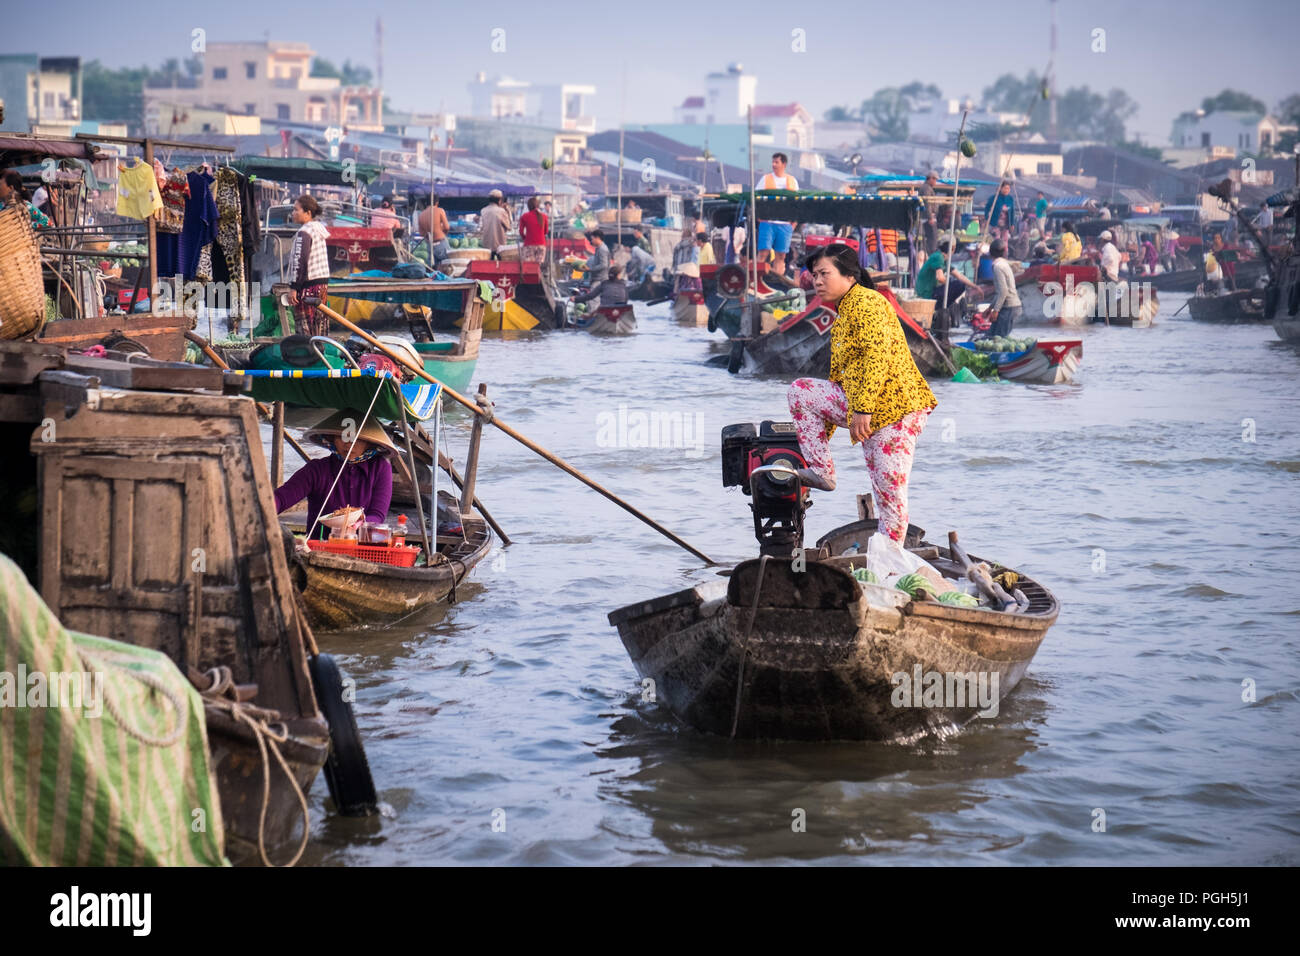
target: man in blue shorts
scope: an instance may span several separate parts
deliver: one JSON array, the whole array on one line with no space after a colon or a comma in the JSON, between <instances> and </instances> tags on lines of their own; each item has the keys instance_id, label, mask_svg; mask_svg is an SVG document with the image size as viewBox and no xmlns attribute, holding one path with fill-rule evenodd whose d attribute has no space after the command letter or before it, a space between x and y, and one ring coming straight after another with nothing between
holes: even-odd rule
<instances>
[{"instance_id":1,"label":"man in blue shorts","mask_svg":"<svg viewBox=\"0 0 1300 956\"><path fill-rule=\"evenodd\" d=\"M780 276L785 277L785 257L789 253L793 224L785 221L762 220L759 224L757 236L757 248L760 262L766 260L766 251L771 250L774 255L772 270ZM788 158L786 154L777 151L772 157L772 172L764 175L756 185L756 190L798 190L799 186L794 176L786 173Z\"/></svg>"}]
</instances>

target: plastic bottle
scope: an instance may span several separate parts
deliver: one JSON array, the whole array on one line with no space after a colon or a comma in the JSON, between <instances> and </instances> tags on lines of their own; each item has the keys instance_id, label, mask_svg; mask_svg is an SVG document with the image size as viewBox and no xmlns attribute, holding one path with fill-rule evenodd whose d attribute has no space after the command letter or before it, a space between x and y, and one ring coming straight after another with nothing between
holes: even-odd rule
<instances>
[{"instance_id":1,"label":"plastic bottle","mask_svg":"<svg viewBox=\"0 0 1300 956\"><path fill-rule=\"evenodd\" d=\"M405 546L406 542L407 528L407 516L401 514L398 518L397 526L393 538L393 542L394 546L399 547Z\"/></svg>"}]
</instances>

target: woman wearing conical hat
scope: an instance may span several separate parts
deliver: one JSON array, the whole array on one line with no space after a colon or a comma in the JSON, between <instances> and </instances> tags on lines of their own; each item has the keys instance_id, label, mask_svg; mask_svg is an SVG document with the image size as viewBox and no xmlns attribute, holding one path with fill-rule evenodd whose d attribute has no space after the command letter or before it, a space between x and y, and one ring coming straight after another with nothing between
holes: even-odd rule
<instances>
[{"instance_id":1,"label":"woman wearing conical hat","mask_svg":"<svg viewBox=\"0 0 1300 956\"><path fill-rule=\"evenodd\" d=\"M386 520L392 494L392 467L387 456L398 449L376 421L368 421L358 429L365 416L362 412L346 408L331 415L304 434L304 440L315 440L331 451L328 455L308 462L275 492L276 513L282 512L306 498L308 502L307 524L310 529L320 516L346 506L363 508L367 522L380 523Z\"/></svg>"}]
</instances>

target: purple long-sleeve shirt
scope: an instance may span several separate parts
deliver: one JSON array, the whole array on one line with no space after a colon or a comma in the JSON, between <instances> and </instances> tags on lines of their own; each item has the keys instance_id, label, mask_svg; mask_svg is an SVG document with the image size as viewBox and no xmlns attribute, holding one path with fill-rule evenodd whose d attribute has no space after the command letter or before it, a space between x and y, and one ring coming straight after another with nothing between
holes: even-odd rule
<instances>
[{"instance_id":1,"label":"purple long-sleeve shirt","mask_svg":"<svg viewBox=\"0 0 1300 956\"><path fill-rule=\"evenodd\" d=\"M392 496L392 466L385 456L379 455L365 461L348 465L328 501L324 499L343 462L338 456L332 454L308 462L275 492L275 505L278 514L305 498L309 501L307 521L309 529L322 511L327 514L346 505L365 508L367 522L378 523L386 520Z\"/></svg>"}]
</instances>

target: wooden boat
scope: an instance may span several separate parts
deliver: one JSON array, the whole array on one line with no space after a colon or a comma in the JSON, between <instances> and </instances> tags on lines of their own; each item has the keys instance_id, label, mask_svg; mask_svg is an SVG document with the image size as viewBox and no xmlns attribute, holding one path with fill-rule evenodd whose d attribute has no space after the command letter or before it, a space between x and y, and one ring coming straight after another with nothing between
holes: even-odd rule
<instances>
[{"instance_id":1,"label":"wooden boat","mask_svg":"<svg viewBox=\"0 0 1300 956\"><path fill-rule=\"evenodd\" d=\"M987 353L996 366L998 375L1003 380L1037 384L1063 384L1072 383L1082 360L1082 340L1060 340L1056 341L1039 341L1029 350L1016 353ZM975 350L974 342L957 343L960 348Z\"/></svg>"},{"instance_id":2,"label":"wooden boat","mask_svg":"<svg viewBox=\"0 0 1300 956\"><path fill-rule=\"evenodd\" d=\"M303 823L299 792L307 792L330 752L330 731L315 697L307 650L310 634L297 603L278 525L253 402L227 391L220 370L146 360L128 362L70 354L44 343L0 343L0 403L6 410L7 470L38 493L43 507L29 518L35 530L34 551L18 563L35 567L45 603L68 628L163 651L185 672L227 668L232 682L250 692L237 701L205 696L207 730L227 837L227 855L234 861L257 858L259 841L273 854ZM233 713L240 708L253 723L287 738L278 746L293 779L268 762L252 727ZM58 441L39 440L46 426Z\"/></svg>"},{"instance_id":3,"label":"wooden boat","mask_svg":"<svg viewBox=\"0 0 1300 956\"><path fill-rule=\"evenodd\" d=\"M913 600L903 591L858 582L848 569L863 558L842 553L877 530L872 518L839 527L822 538L801 572L788 559L758 558L737 565L728 577L620 609L608 614L641 677L652 681L657 699L681 721L699 731L748 739L853 740L910 740L926 734L947 734L976 716L980 706L960 706L965 697L944 701L951 706L895 706L896 692L905 678L921 684L923 675L970 676L1000 702L1019 682L1060 609L1049 590L1022 574L1017 586L1030 601L1022 612L967 608ZM924 532L910 527L907 546L951 578L961 575L951 553L920 540ZM995 573L1007 570L989 561Z\"/></svg>"},{"instance_id":4,"label":"wooden boat","mask_svg":"<svg viewBox=\"0 0 1300 956\"><path fill-rule=\"evenodd\" d=\"M1216 295L1196 294L1188 299L1188 310L1192 319L1198 321L1224 323L1251 322L1265 320L1265 289L1248 289Z\"/></svg>"},{"instance_id":5,"label":"wooden boat","mask_svg":"<svg viewBox=\"0 0 1300 956\"><path fill-rule=\"evenodd\" d=\"M703 292L699 291L680 292L673 297L673 317L681 325L699 327L706 327L709 320L709 313Z\"/></svg>"},{"instance_id":6,"label":"wooden boat","mask_svg":"<svg viewBox=\"0 0 1300 956\"><path fill-rule=\"evenodd\" d=\"M289 549L299 572L294 576L311 624L323 630L389 623L430 605L454 598L455 588L491 548L492 536L485 520L467 513L460 514L461 532L436 533L432 496L425 497L423 480L416 515L423 524L408 529L407 546L423 546L426 530L434 550L423 566L399 566L403 553L391 548L361 548L354 542L309 542L322 550ZM441 387L426 384L400 385L387 374L344 369L345 378L326 370L301 371L300 377L280 377L273 371L231 372L249 378L253 398L324 409L370 409L374 420L392 422L399 436L408 439L413 452L417 444L431 449L438 446L437 426L432 437L418 433L411 422L437 421L441 399ZM394 471L405 476L404 490L411 495L426 463L418 459L412 464L404 454L394 454ZM301 520L287 515L282 522L287 532L309 532ZM456 502L439 493L454 512L466 512L471 502ZM284 440L282 426L272 438L273 449ZM471 443L477 444L482 426L473 429ZM390 527L396 526L396 512L387 520ZM477 453L471 450L471 459L477 463ZM399 449L406 441L395 441Z\"/></svg>"},{"instance_id":7,"label":"wooden boat","mask_svg":"<svg viewBox=\"0 0 1300 956\"><path fill-rule=\"evenodd\" d=\"M492 535L485 521L475 517L463 517L464 535L438 536L437 559L431 565L420 567L396 567L337 553L317 550L295 554L295 560L302 572L301 592L312 627L322 630L352 628L403 618L420 608L454 599L455 589L492 548Z\"/></svg>"},{"instance_id":8,"label":"wooden boat","mask_svg":"<svg viewBox=\"0 0 1300 956\"><path fill-rule=\"evenodd\" d=\"M1279 266L1276 290L1270 292L1266 314L1271 316L1274 321L1273 327L1278 336L1284 341L1293 343L1300 342L1300 256L1291 256Z\"/></svg>"},{"instance_id":9,"label":"wooden boat","mask_svg":"<svg viewBox=\"0 0 1300 956\"><path fill-rule=\"evenodd\" d=\"M600 306L593 311L581 316L575 316L573 324L576 328L598 335L623 335L635 333L637 326L634 306L630 302L624 305L614 306Z\"/></svg>"},{"instance_id":10,"label":"wooden boat","mask_svg":"<svg viewBox=\"0 0 1300 956\"><path fill-rule=\"evenodd\" d=\"M1130 280L1123 295L1112 292L1102 281L1100 267L1084 264L1066 265L1041 264L1031 266L1017 276L1017 293L1021 299L1023 314L1021 321L1025 326L1048 325L1081 327L1094 322L1107 322L1112 326L1149 327L1159 309L1158 296L1145 277Z\"/></svg>"},{"instance_id":11,"label":"wooden boat","mask_svg":"<svg viewBox=\"0 0 1300 956\"><path fill-rule=\"evenodd\" d=\"M556 292L537 262L475 260L470 262L466 274L470 279L491 281L499 292L485 312L482 328L486 331L519 330L551 330L564 326L563 307L557 305Z\"/></svg>"},{"instance_id":12,"label":"wooden boat","mask_svg":"<svg viewBox=\"0 0 1300 956\"><path fill-rule=\"evenodd\" d=\"M185 333L193 327L195 319L182 313L166 312L142 312L78 319L61 319L46 323L40 335L40 341L61 348L80 351L116 338L123 337L144 347L149 356L158 360L180 362L185 356Z\"/></svg>"}]
</instances>

